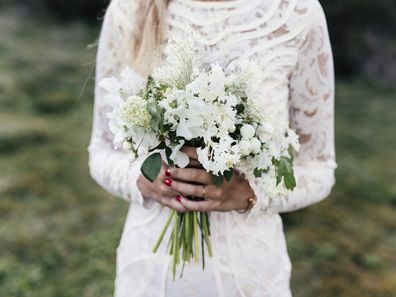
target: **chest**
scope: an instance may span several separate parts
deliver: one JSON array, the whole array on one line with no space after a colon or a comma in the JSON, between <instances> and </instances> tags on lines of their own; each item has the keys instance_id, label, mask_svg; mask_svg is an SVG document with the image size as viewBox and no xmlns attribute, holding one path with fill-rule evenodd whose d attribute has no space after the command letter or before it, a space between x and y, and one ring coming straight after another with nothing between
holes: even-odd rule
<instances>
[{"instance_id":1,"label":"chest","mask_svg":"<svg viewBox=\"0 0 396 297\"><path fill-rule=\"evenodd\" d=\"M209 63L215 62L225 67L234 60L241 58L253 60L265 70L268 82L273 81L286 84L291 73L296 66L299 48L302 41L305 24L309 21L309 15L307 7L302 6L304 1L290 0L251 0L217 1L176 0L170 2L168 17L168 35L180 30L185 31L189 30L195 32L198 41L205 52L205 57Z\"/></svg>"}]
</instances>

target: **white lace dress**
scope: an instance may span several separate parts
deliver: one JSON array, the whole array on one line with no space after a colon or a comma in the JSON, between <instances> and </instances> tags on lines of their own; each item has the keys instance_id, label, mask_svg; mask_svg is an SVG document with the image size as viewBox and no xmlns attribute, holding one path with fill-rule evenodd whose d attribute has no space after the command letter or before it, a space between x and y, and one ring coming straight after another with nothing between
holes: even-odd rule
<instances>
[{"instance_id":1,"label":"white lace dress","mask_svg":"<svg viewBox=\"0 0 396 297\"><path fill-rule=\"evenodd\" d=\"M301 149L295 159L294 169L297 179L297 188L282 199L274 200L260 194L260 179L249 181L258 198L258 203L250 213L242 214L235 212L212 212L210 216L214 256L207 260L205 271L196 263L186 265L183 278L173 282L169 266L171 258L165 254L165 243L156 255L152 253L152 248L170 210L150 200L144 200L136 185L136 180L140 172L140 166L144 158L139 158L130 164L124 152L114 150L112 143L113 136L109 131L102 91L96 88L93 129L89 149L91 175L104 189L131 202L128 215L117 252L117 268L115 284L115 297L151 296L155 297L168 296L234 297L239 296L251 297L258 296L284 297L291 296L289 285L291 266L287 251L281 219L278 213L296 210L317 202L327 197L334 183L335 160L333 111L334 107L334 84L332 56L324 14L318 0L236 0L220 1L174 0L170 2L168 19L169 31L182 30L188 24L198 33L200 41L207 51L208 62L216 61L223 65L239 57L245 57L253 60L264 69L265 79L261 87L263 95L275 101L279 106L279 117L287 117L300 136ZM104 77L116 75L131 61L134 24L137 0L113 0L106 14L100 39L97 61L97 81Z\"/></svg>"}]
</instances>

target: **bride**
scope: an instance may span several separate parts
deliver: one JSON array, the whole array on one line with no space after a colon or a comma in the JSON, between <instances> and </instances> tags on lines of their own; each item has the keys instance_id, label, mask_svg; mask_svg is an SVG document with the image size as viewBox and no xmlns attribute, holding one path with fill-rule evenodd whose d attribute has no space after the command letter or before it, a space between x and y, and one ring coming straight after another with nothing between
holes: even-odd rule
<instances>
[{"instance_id":1,"label":"bride","mask_svg":"<svg viewBox=\"0 0 396 297\"><path fill-rule=\"evenodd\" d=\"M297 131L301 146L293 165L298 187L280 199L262 196L259 190L259 180L248 180L237 174L219 189L213 186L213 178L201 168L193 148L183 148L190 158L190 167L183 169L171 169L164 163L160 174L152 184L139 173L144 155L129 163L127 153L113 149L113 136L109 130L103 91L96 87L92 135L89 147L91 177L107 191L130 202L129 210L117 252L117 265L115 287L115 297L151 296L250 297L258 296L291 297L290 284L291 263L288 256L280 213L292 211L306 207L327 197L335 183L334 172L336 167L334 145L334 81L332 56L325 17L318 0L223 0L215 1L193 0L113 0L106 13L100 38L97 59L96 79L117 75L127 64L143 75L148 75L154 66L152 55L172 32L183 31L188 27L195 31L200 44L205 48L207 62L216 62L223 66L240 57L248 58L264 69L266 83L260 86L263 95L280 105L281 116L289 117L291 126ZM186 264L182 279L173 280L169 267L171 259L166 253L166 244L154 255L152 248L171 208L182 212L194 210L210 211L213 257L207 257L205 269L193 262ZM201 202L193 202L186 199L187 194L206 198Z\"/></svg>"}]
</instances>

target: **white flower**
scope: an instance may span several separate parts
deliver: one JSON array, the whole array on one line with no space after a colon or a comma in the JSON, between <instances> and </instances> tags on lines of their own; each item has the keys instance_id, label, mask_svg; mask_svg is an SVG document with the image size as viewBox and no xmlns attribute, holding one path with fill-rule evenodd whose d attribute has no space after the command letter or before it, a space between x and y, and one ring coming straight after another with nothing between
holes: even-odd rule
<instances>
[{"instance_id":1,"label":"white flower","mask_svg":"<svg viewBox=\"0 0 396 297\"><path fill-rule=\"evenodd\" d=\"M138 96L132 96L127 99L125 103L121 105L120 112L120 117L127 127L134 127L149 128L150 124L151 117L146 108L147 102L142 97Z\"/></svg>"},{"instance_id":2,"label":"white flower","mask_svg":"<svg viewBox=\"0 0 396 297\"><path fill-rule=\"evenodd\" d=\"M206 170L211 172L215 175L222 174L227 170L234 168L239 163L240 159L240 151L238 146L230 136L220 138L219 144L213 142L209 145L203 148L197 148L198 159L203 166Z\"/></svg>"},{"instance_id":3,"label":"white flower","mask_svg":"<svg viewBox=\"0 0 396 297\"><path fill-rule=\"evenodd\" d=\"M136 95L144 89L146 81L134 71L130 68L127 67L122 71L120 76L120 80L114 77L106 78L102 79L97 85L102 88L110 94L119 96L125 98L129 96Z\"/></svg>"},{"instance_id":4,"label":"white flower","mask_svg":"<svg viewBox=\"0 0 396 297\"><path fill-rule=\"evenodd\" d=\"M240 130L241 134L242 137L244 138L251 139L255 134L255 130L253 126L249 124L246 124L242 126Z\"/></svg>"},{"instance_id":5,"label":"white flower","mask_svg":"<svg viewBox=\"0 0 396 297\"><path fill-rule=\"evenodd\" d=\"M199 50L199 44L196 40L196 35L193 30L188 30L190 33L178 34L172 34L169 36L167 44L164 50L165 58L161 66L156 68L152 76L157 81L169 84L180 89L184 89L191 81L202 64L202 58Z\"/></svg>"},{"instance_id":6,"label":"white flower","mask_svg":"<svg viewBox=\"0 0 396 297\"><path fill-rule=\"evenodd\" d=\"M239 148L242 156L245 156L250 154L251 150L251 145L249 140L247 139L242 139L239 143Z\"/></svg>"},{"instance_id":7,"label":"white flower","mask_svg":"<svg viewBox=\"0 0 396 297\"><path fill-rule=\"evenodd\" d=\"M251 152L254 154L257 154L261 149L261 144L260 140L256 138L251 138L253 139L250 139Z\"/></svg>"},{"instance_id":8,"label":"white flower","mask_svg":"<svg viewBox=\"0 0 396 297\"><path fill-rule=\"evenodd\" d=\"M183 140L181 140L179 144L173 147L172 148L172 152L169 158L178 166L181 168L185 168L189 163L189 159L188 155L183 152L180 151L181 147L184 145L185 141Z\"/></svg>"}]
</instances>

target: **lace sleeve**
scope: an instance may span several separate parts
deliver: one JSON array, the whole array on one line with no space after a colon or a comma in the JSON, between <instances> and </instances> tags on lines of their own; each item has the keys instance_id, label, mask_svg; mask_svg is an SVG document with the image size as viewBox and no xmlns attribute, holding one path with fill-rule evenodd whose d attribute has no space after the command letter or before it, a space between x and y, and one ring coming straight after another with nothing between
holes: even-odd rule
<instances>
[{"instance_id":1,"label":"lace sleeve","mask_svg":"<svg viewBox=\"0 0 396 297\"><path fill-rule=\"evenodd\" d=\"M320 201L328 196L335 182L334 172L336 167L334 141L334 74L332 53L324 11L317 0L310 2L315 4L312 8L312 16L299 37L297 61L290 76L289 82L289 101L290 121L291 125L297 132L301 146L299 151L294 160L294 172L296 177L297 185L294 190L288 192L280 198L264 197L260 193L261 184L257 181L249 181L258 198L257 204L248 215L254 217L262 212L269 213L275 213L293 211L310 205Z\"/></svg>"},{"instance_id":2,"label":"lace sleeve","mask_svg":"<svg viewBox=\"0 0 396 297\"><path fill-rule=\"evenodd\" d=\"M295 157L294 170L298 186L283 199L270 201L269 207L272 212L286 212L299 209L320 201L328 196L335 182L334 172L336 167L334 141L334 74L332 53L327 28L326 20L321 6L318 4L305 41L300 49L298 62L290 80L290 108L291 124L298 134L301 145L300 151Z\"/></svg>"},{"instance_id":3,"label":"lace sleeve","mask_svg":"<svg viewBox=\"0 0 396 297\"><path fill-rule=\"evenodd\" d=\"M143 158L139 158L132 162L130 162L128 154L122 151L115 150L113 146L113 136L109 129L107 115L108 109L104 102L104 93L100 88L95 87L95 95L93 125L91 139L88 149L89 153L89 162L90 174L95 181L107 191L128 201L133 201L142 205L144 200L136 184ZM132 54L132 25L133 1L113 0L108 9L105 16L99 41L96 63L96 83L105 77L116 76L129 64Z\"/></svg>"}]
</instances>

